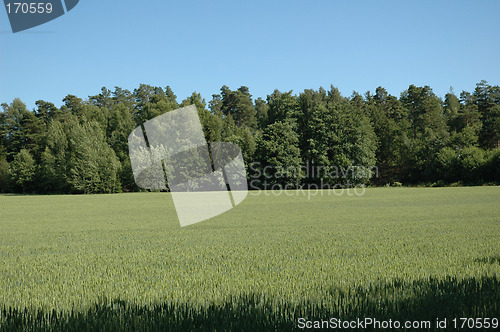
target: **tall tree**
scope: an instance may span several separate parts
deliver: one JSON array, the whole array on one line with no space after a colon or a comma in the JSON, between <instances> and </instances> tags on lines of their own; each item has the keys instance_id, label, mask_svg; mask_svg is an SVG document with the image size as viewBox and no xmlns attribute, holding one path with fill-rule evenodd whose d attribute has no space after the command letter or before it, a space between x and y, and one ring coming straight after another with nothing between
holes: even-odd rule
<instances>
[{"instance_id":1,"label":"tall tree","mask_svg":"<svg viewBox=\"0 0 500 332\"><path fill-rule=\"evenodd\" d=\"M301 153L299 146L299 138L293 127L293 123L286 121L285 122L277 121L265 128L262 135L257 142L257 149L256 154L258 162L250 167L250 171L257 171L262 174L258 180L260 183L251 183L250 186L265 187L265 184L271 186L275 184L279 184L283 186L289 185L291 188L295 188L303 177ZM266 188L271 190L271 187Z\"/></svg>"},{"instance_id":2,"label":"tall tree","mask_svg":"<svg viewBox=\"0 0 500 332\"><path fill-rule=\"evenodd\" d=\"M167 101L171 104L174 109L178 108L177 97L174 93L170 86L166 86L165 90L165 94ZM200 97L201 99L201 96Z\"/></svg>"},{"instance_id":3,"label":"tall tree","mask_svg":"<svg viewBox=\"0 0 500 332\"><path fill-rule=\"evenodd\" d=\"M120 180L126 191L131 191L136 189L135 182L133 177L132 170L128 153L128 138L131 132L134 130L135 126L130 110L122 103L118 103L111 107L106 137L109 145L115 152L122 166L119 175Z\"/></svg>"},{"instance_id":4,"label":"tall tree","mask_svg":"<svg viewBox=\"0 0 500 332\"><path fill-rule=\"evenodd\" d=\"M478 83L474 92L475 101L478 107L478 109L482 117L483 126L480 135L480 142L483 147L490 148L500 148L500 86L492 86L483 80L479 83Z\"/></svg>"},{"instance_id":5,"label":"tall tree","mask_svg":"<svg viewBox=\"0 0 500 332\"><path fill-rule=\"evenodd\" d=\"M107 89L106 87L102 87L101 89L101 93L97 95L93 96L89 96L89 101L91 105L94 105L100 108L109 108L112 104L113 103L111 90Z\"/></svg>"},{"instance_id":6,"label":"tall tree","mask_svg":"<svg viewBox=\"0 0 500 332\"><path fill-rule=\"evenodd\" d=\"M41 119L37 118L35 114L27 110L25 105L21 100L16 98L10 105L2 104L4 116L1 124L3 128L0 130L4 136L4 144L7 151L8 160L12 160L13 156L20 152L21 149L29 149L35 156L38 159L41 152L43 138L45 130L45 126Z\"/></svg>"},{"instance_id":7,"label":"tall tree","mask_svg":"<svg viewBox=\"0 0 500 332\"><path fill-rule=\"evenodd\" d=\"M480 132L482 127L481 116L479 112L473 96L470 93L463 91L460 96L460 102L458 111L450 125L451 134L450 141L451 146L457 149L462 149L468 146L477 146Z\"/></svg>"},{"instance_id":8,"label":"tall tree","mask_svg":"<svg viewBox=\"0 0 500 332\"><path fill-rule=\"evenodd\" d=\"M132 94L129 90L120 88L121 87L115 87L115 89L112 94L113 105L114 104L121 104L131 111L133 110L135 106L135 102L134 98Z\"/></svg>"},{"instance_id":9,"label":"tall tree","mask_svg":"<svg viewBox=\"0 0 500 332\"><path fill-rule=\"evenodd\" d=\"M154 87L149 85L141 84L139 88L134 90L134 96L136 103L134 113L134 118L137 126L155 117L178 108L178 104L175 100L175 96L170 90L168 96L161 87Z\"/></svg>"},{"instance_id":10,"label":"tall tree","mask_svg":"<svg viewBox=\"0 0 500 332\"><path fill-rule=\"evenodd\" d=\"M417 87L411 84L408 89L401 94L401 100L405 108L409 109L409 120L411 128L411 133L404 143L404 147L402 151L402 158L405 170L405 180L414 182L434 180L435 174L433 168L433 164L438 152L449 142L449 134L447 128L446 119L439 98L434 94L429 86Z\"/></svg>"},{"instance_id":11,"label":"tall tree","mask_svg":"<svg viewBox=\"0 0 500 332\"><path fill-rule=\"evenodd\" d=\"M4 193L9 191L10 183L10 179L11 177L9 169L9 164L6 159L6 155L3 153L1 149L0 150L0 193Z\"/></svg>"},{"instance_id":12,"label":"tall tree","mask_svg":"<svg viewBox=\"0 0 500 332\"><path fill-rule=\"evenodd\" d=\"M249 92L248 88L244 86L240 87L238 90L232 91L226 86L221 87L222 105L222 111L225 116L231 115L238 127L246 126L253 129L257 125L256 112L255 107L252 100L252 96Z\"/></svg>"},{"instance_id":13,"label":"tall tree","mask_svg":"<svg viewBox=\"0 0 500 332\"><path fill-rule=\"evenodd\" d=\"M447 120L449 126L452 131L456 130L457 124L456 122L459 115L460 109L460 102L459 98L455 95L451 89L450 88L450 92L445 95L444 106L444 113Z\"/></svg>"},{"instance_id":14,"label":"tall tree","mask_svg":"<svg viewBox=\"0 0 500 332\"><path fill-rule=\"evenodd\" d=\"M222 121L218 121L217 116L211 113L206 107L206 101L202 97L200 93L193 92L191 96L187 98L182 101L180 107L185 107L190 105L194 105L196 107L198 114L205 136L206 142L215 142L221 140L221 129Z\"/></svg>"},{"instance_id":15,"label":"tall tree","mask_svg":"<svg viewBox=\"0 0 500 332\"><path fill-rule=\"evenodd\" d=\"M259 97L259 98L255 100L256 119L257 121L257 128L261 130L269 123L268 114L269 110L269 106L266 101Z\"/></svg>"},{"instance_id":16,"label":"tall tree","mask_svg":"<svg viewBox=\"0 0 500 332\"><path fill-rule=\"evenodd\" d=\"M41 120L42 120L45 125L47 128L50 122L50 121L56 119L60 116L60 112L57 108L53 103L44 101L43 100L39 100L35 102L37 108L35 112L36 116Z\"/></svg>"},{"instance_id":17,"label":"tall tree","mask_svg":"<svg viewBox=\"0 0 500 332\"><path fill-rule=\"evenodd\" d=\"M401 166L400 153L403 141L409 129L409 123L407 120L407 111L398 99L390 94L382 87L378 87L374 96L367 93L366 97L367 109L374 131L378 139L378 146L376 152L376 158L379 171L379 177L372 180L378 184L384 184L394 182L400 180Z\"/></svg>"},{"instance_id":18,"label":"tall tree","mask_svg":"<svg viewBox=\"0 0 500 332\"><path fill-rule=\"evenodd\" d=\"M320 183L329 185L352 183L365 183L373 175L369 171L376 164L375 155L377 141L372 127L368 118L364 115L364 111L356 108L348 99L342 97L336 88L332 87L328 92L321 88L317 91L306 90L300 95L299 100L301 111L299 122L300 133L302 144L303 159L311 165L313 164L326 170L320 178L315 172L311 172L308 182ZM354 173L354 169L360 170Z\"/></svg>"},{"instance_id":19,"label":"tall tree","mask_svg":"<svg viewBox=\"0 0 500 332\"><path fill-rule=\"evenodd\" d=\"M29 151L25 149L21 149L19 153L15 155L14 160L10 164L9 169L13 182L18 185L22 188L23 193L27 193L27 190L34 180L36 168L35 160L31 155Z\"/></svg>"},{"instance_id":20,"label":"tall tree","mask_svg":"<svg viewBox=\"0 0 500 332\"><path fill-rule=\"evenodd\" d=\"M70 183L75 192L88 193L111 193L120 191L120 184L118 175L121 167L120 162L115 153L106 142L105 137L105 133L96 121L83 123L82 125L75 123L71 131L67 133L68 137L70 156L68 159Z\"/></svg>"},{"instance_id":21,"label":"tall tree","mask_svg":"<svg viewBox=\"0 0 500 332\"><path fill-rule=\"evenodd\" d=\"M268 119L269 125L277 121L285 121L288 119L292 119L297 120L299 113L299 102L296 96L292 95L292 91L282 93L278 90L274 90L274 92L270 95L268 95L267 100L269 106L268 115Z\"/></svg>"},{"instance_id":22,"label":"tall tree","mask_svg":"<svg viewBox=\"0 0 500 332\"><path fill-rule=\"evenodd\" d=\"M70 178L69 169L69 144L65 129L62 123L54 119L49 126L47 136L47 145L41 157L40 169L41 191L45 193L69 193L70 189L69 178ZM70 120L70 126L77 123L76 119Z\"/></svg>"},{"instance_id":23,"label":"tall tree","mask_svg":"<svg viewBox=\"0 0 500 332\"><path fill-rule=\"evenodd\" d=\"M63 113L69 113L78 117L81 118L84 112L83 105L83 100L80 98L74 95L70 94L63 98L64 105L60 108Z\"/></svg>"}]
</instances>

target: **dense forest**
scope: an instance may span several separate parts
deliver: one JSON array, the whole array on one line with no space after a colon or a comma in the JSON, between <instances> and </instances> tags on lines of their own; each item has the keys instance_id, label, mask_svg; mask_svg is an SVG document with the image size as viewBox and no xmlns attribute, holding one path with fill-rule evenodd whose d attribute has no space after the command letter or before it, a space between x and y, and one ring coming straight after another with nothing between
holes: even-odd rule
<instances>
[{"instance_id":1,"label":"dense forest","mask_svg":"<svg viewBox=\"0 0 500 332\"><path fill-rule=\"evenodd\" d=\"M472 93L464 91L457 96L452 90L442 99L435 95L429 86L419 87L412 85L398 97L390 95L382 86L363 95L355 92L349 97L342 96L337 88L308 90L299 93L274 91L264 99L253 99L247 86L233 91L225 85L208 103L198 92L179 103L170 86L165 88L141 85L132 92L118 87L112 91L103 87L100 93L85 100L73 95L66 95L60 108L48 101L38 100L32 111L19 99L3 104L0 114L0 192L31 193L109 193L140 190L135 184L128 155L128 137L134 128L159 115L193 103L196 107L208 142L225 141L240 145L251 178L265 178L272 184L296 183L300 185L343 183L351 181L368 185L473 185L500 182L500 88L481 80ZM306 171L304 166L311 164L338 170L353 167L376 168L377 172L351 172L348 176L330 171L317 176ZM263 186L263 180L249 187ZM274 171L281 169L280 176Z\"/></svg>"}]
</instances>

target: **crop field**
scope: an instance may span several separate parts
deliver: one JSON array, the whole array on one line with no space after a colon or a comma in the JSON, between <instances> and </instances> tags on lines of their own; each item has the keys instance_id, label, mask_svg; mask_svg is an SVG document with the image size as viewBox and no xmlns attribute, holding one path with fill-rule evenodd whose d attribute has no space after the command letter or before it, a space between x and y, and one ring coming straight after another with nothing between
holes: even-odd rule
<instances>
[{"instance_id":1,"label":"crop field","mask_svg":"<svg viewBox=\"0 0 500 332\"><path fill-rule=\"evenodd\" d=\"M145 193L75 196L0 196L0 330L158 330L285 330L297 328L298 319L318 320L336 317L344 320L368 317L397 320L472 317L500 317L500 187L466 187L462 188L369 188L363 196L344 194L340 196L324 191L308 197L307 192L276 196L268 192L250 193L245 201L231 211L201 223L180 228L169 193Z\"/></svg>"}]
</instances>

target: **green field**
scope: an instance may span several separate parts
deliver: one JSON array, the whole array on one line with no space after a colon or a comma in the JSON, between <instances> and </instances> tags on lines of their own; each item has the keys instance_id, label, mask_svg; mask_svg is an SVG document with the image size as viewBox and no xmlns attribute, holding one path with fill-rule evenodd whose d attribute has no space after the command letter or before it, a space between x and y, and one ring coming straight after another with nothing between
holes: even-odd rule
<instances>
[{"instance_id":1,"label":"green field","mask_svg":"<svg viewBox=\"0 0 500 332\"><path fill-rule=\"evenodd\" d=\"M500 187L468 187L464 188L369 188L363 196L337 196L325 191L308 199L307 194L272 196L269 192L248 196L244 202L229 212L199 224L180 228L171 198L168 193L146 193L76 196L0 196L0 330L21 329L47 329L76 330L101 328L105 330L144 328L153 329L281 330L296 327L299 316L314 319L370 317L397 319L434 319L438 317L498 317L500 312Z\"/></svg>"}]
</instances>

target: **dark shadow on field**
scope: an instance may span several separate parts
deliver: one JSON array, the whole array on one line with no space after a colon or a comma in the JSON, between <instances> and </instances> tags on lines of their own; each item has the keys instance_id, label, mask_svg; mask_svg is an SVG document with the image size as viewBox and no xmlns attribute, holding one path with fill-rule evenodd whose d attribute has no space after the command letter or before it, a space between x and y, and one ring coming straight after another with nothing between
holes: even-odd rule
<instances>
[{"instance_id":1,"label":"dark shadow on field","mask_svg":"<svg viewBox=\"0 0 500 332\"><path fill-rule=\"evenodd\" d=\"M301 304L291 305L282 299L260 294L248 294L230 298L222 304L212 304L204 306L192 306L186 303L182 304L167 302L148 307L134 305L120 300L103 301L84 312L63 313L54 311L43 311L33 312L22 310L3 309L1 313L1 331L195 331L279 331L298 330L298 318L304 317L310 320L327 320L333 317L347 320L370 317L380 320L427 320L434 323L437 318L450 320L459 317L500 317L500 280L494 276L459 280L455 278L417 280L412 282L394 281L345 290L334 288L330 289L319 302L305 301ZM370 325L364 328L373 329Z\"/></svg>"}]
</instances>

